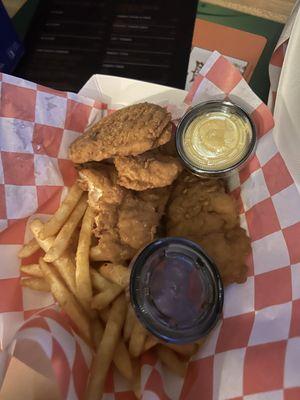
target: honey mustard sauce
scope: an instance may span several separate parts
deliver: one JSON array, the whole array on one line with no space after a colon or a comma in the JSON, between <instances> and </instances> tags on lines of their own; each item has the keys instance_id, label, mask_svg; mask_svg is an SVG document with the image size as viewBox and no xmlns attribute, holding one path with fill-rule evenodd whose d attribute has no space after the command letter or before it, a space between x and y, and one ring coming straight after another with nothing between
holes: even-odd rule
<instances>
[{"instance_id":1,"label":"honey mustard sauce","mask_svg":"<svg viewBox=\"0 0 300 400\"><path fill-rule=\"evenodd\" d=\"M231 113L227 113L220 111L213 111L205 113L194 118L191 123L187 127L183 136L183 145L185 153L188 159L198 167L208 170L222 170L232 166L239 162L247 153L251 139L252 126L248 120L237 114Z\"/></svg>"}]
</instances>

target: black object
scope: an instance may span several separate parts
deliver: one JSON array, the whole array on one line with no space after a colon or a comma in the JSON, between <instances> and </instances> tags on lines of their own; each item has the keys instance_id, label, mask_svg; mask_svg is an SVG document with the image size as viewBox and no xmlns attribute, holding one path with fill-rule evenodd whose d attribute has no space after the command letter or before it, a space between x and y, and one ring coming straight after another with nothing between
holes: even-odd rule
<instances>
[{"instance_id":1,"label":"black object","mask_svg":"<svg viewBox=\"0 0 300 400\"><path fill-rule=\"evenodd\" d=\"M97 73L133 78L180 88L184 88L198 0L189 0L185 2L178 0L63 0L42 0L39 5L34 21L25 41L26 54L15 72L19 76L56 89L78 91L90 76Z\"/></svg>"},{"instance_id":2,"label":"black object","mask_svg":"<svg viewBox=\"0 0 300 400\"><path fill-rule=\"evenodd\" d=\"M13 25L9 16L1 0L0 1L0 71L7 73L11 73L14 69L19 60L23 54L24 50L23 46L18 37L14 29Z\"/></svg>"},{"instance_id":3,"label":"black object","mask_svg":"<svg viewBox=\"0 0 300 400\"><path fill-rule=\"evenodd\" d=\"M178 343L186 343L193 342L208 334L218 321L222 311L224 294L222 282L216 266L199 245L187 239L176 237L158 239L146 246L131 262L130 295L132 305L140 321L153 335L167 342Z\"/></svg>"}]
</instances>

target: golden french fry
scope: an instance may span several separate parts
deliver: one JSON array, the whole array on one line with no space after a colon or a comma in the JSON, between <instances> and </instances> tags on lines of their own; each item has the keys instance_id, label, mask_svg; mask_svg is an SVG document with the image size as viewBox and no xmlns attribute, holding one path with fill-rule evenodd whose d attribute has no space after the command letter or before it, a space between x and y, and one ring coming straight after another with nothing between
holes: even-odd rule
<instances>
[{"instance_id":1,"label":"golden french fry","mask_svg":"<svg viewBox=\"0 0 300 400\"><path fill-rule=\"evenodd\" d=\"M131 381L133 377L133 372L131 359L129 353L125 344L123 340L121 338L117 346L114 354L113 361L116 367L122 376L128 380Z\"/></svg>"},{"instance_id":2,"label":"golden french fry","mask_svg":"<svg viewBox=\"0 0 300 400\"><path fill-rule=\"evenodd\" d=\"M40 249L40 247L38 243L35 238L32 238L28 243L24 244L24 245L19 252L18 255L19 258L26 258L30 256Z\"/></svg>"},{"instance_id":3,"label":"golden french fry","mask_svg":"<svg viewBox=\"0 0 300 400\"><path fill-rule=\"evenodd\" d=\"M52 294L61 307L76 325L83 338L88 344L92 343L90 322L80 305L72 293L68 289L63 282L57 273L55 269L51 264L47 264L41 257L39 263L45 279L50 286Z\"/></svg>"},{"instance_id":4,"label":"golden french fry","mask_svg":"<svg viewBox=\"0 0 300 400\"><path fill-rule=\"evenodd\" d=\"M132 378L132 366L130 356L125 344L121 338L117 346L116 347L113 359L113 361L116 367L119 371L122 376L129 380L133 379ZM107 323L111 310L108 308L106 308L99 312L100 317L104 323Z\"/></svg>"},{"instance_id":5,"label":"golden french fry","mask_svg":"<svg viewBox=\"0 0 300 400\"><path fill-rule=\"evenodd\" d=\"M94 214L93 210L88 206L83 218L79 238L77 250L76 255L76 284L78 296L82 299L86 301L90 302L92 295L92 286L90 273L89 256L89 252L91 241L92 232L94 221Z\"/></svg>"},{"instance_id":6,"label":"golden french fry","mask_svg":"<svg viewBox=\"0 0 300 400\"><path fill-rule=\"evenodd\" d=\"M102 310L106 307L123 291L122 287L118 286L119 285L114 285L114 286L94 296L91 301L91 305L92 309Z\"/></svg>"},{"instance_id":7,"label":"golden french fry","mask_svg":"<svg viewBox=\"0 0 300 400\"><path fill-rule=\"evenodd\" d=\"M151 335L147 337L145 343L144 347L143 352L145 352L149 350L155 346L159 343L160 343L158 338L157 338L152 335Z\"/></svg>"},{"instance_id":8,"label":"golden french fry","mask_svg":"<svg viewBox=\"0 0 300 400\"><path fill-rule=\"evenodd\" d=\"M52 246L46 253L44 257L44 261L48 262L52 262L58 259L64 252L67 248L71 240L72 235L80 221L87 207L87 197L85 193L81 198L78 203L75 207L68 219L63 226L56 237Z\"/></svg>"},{"instance_id":9,"label":"golden french fry","mask_svg":"<svg viewBox=\"0 0 300 400\"><path fill-rule=\"evenodd\" d=\"M96 350L97 349L101 341L103 336L104 330L103 326L101 322L98 318L95 318L92 322L91 328L94 346Z\"/></svg>"},{"instance_id":10,"label":"golden french fry","mask_svg":"<svg viewBox=\"0 0 300 400\"><path fill-rule=\"evenodd\" d=\"M186 363L180 360L174 351L169 348L168 348L163 345L159 344L156 348L157 353L158 357L163 364L167 366L170 371L177 375L184 377L186 371L186 367L187 367Z\"/></svg>"},{"instance_id":11,"label":"golden french fry","mask_svg":"<svg viewBox=\"0 0 300 400\"><path fill-rule=\"evenodd\" d=\"M190 357L194 355L197 351L198 348L196 343L180 344L174 344L168 343L164 345L169 348L179 354L186 357Z\"/></svg>"},{"instance_id":12,"label":"golden french fry","mask_svg":"<svg viewBox=\"0 0 300 400\"><path fill-rule=\"evenodd\" d=\"M107 323L109 317L110 311L110 307L107 307L105 308L100 311L98 311L100 319L105 323Z\"/></svg>"},{"instance_id":13,"label":"golden french fry","mask_svg":"<svg viewBox=\"0 0 300 400\"><path fill-rule=\"evenodd\" d=\"M76 291L75 274L75 267L68 252L67 252L61 256L61 257L54 261L54 265L57 269L59 273L62 277L66 284L73 294L77 295ZM54 237L49 237L45 239L41 239L40 234L43 228L42 222L36 219L32 221L30 226L31 230L37 241L42 249L46 252L50 249L54 242Z\"/></svg>"},{"instance_id":14,"label":"golden french fry","mask_svg":"<svg viewBox=\"0 0 300 400\"><path fill-rule=\"evenodd\" d=\"M124 341L127 342L130 338L136 319L135 313L130 303L129 302L128 307L125 322L123 331Z\"/></svg>"},{"instance_id":15,"label":"golden french fry","mask_svg":"<svg viewBox=\"0 0 300 400\"><path fill-rule=\"evenodd\" d=\"M50 236L56 235L64 224L79 201L81 196L83 192L77 184L74 184L70 189L66 197L52 217L45 224L41 233L41 239L44 239Z\"/></svg>"},{"instance_id":16,"label":"golden french fry","mask_svg":"<svg viewBox=\"0 0 300 400\"><path fill-rule=\"evenodd\" d=\"M100 272L102 276L114 283L117 284L122 287L125 288L129 285L130 276L130 272L128 268L122 265L110 263L105 263L99 268L99 272Z\"/></svg>"},{"instance_id":17,"label":"golden french fry","mask_svg":"<svg viewBox=\"0 0 300 400\"><path fill-rule=\"evenodd\" d=\"M28 278L21 278L21 284L22 286L30 288L37 291L50 292L50 286L47 281L46 282L44 278L39 278L35 277L31 278L30 277Z\"/></svg>"},{"instance_id":18,"label":"golden french fry","mask_svg":"<svg viewBox=\"0 0 300 400\"><path fill-rule=\"evenodd\" d=\"M126 309L126 303L124 295L120 295L114 302L112 306L109 318L106 325L102 340L93 359L85 400L94 400L101 399L107 374L115 352L120 336L125 317Z\"/></svg>"},{"instance_id":19,"label":"golden french fry","mask_svg":"<svg viewBox=\"0 0 300 400\"><path fill-rule=\"evenodd\" d=\"M133 361L132 359L133 367L133 374L132 389L137 399L141 399L141 367L140 362L138 359L134 359Z\"/></svg>"},{"instance_id":20,"label":"golden french fry","mask_svg":"<svg viewBox=\"0 0 300 400\"><path fill-rule=\"evenodd\" d=\"M91 267L90 271L92 282L93 288L101 292L102 291L104 291L112 287L113 284L99 273L93 269Z\"/></svg>"},{"instance_id":21,"label":"golden french fry","mask_svg":"<svg viewBox=\"0 0 300 400\"><path fill-rule=\"evenodd\" d=\"M78 298L77 294L75 278L75 267L72 254L68 251L65 251L63 255L53 262L53 264L66 284L69 289L75 296L80 302L86 312L88 313L89 317L94 318L95 316L93 310L90 309L90 304ZM40 233L43 226L42 222L36 219L37 220L32 221L30 227L33 234L38 242L40 246L45 252L51 247L54 242L54 237L49 237L45 239L40 239Z\"/></svg>"},{"instance_id":22,"label":"golden french fry","mask_svg":"<svg viewBox=\"0 0 300 400\"><path fill-rule=\"evenodd\" d=\"M92 247L91 246L90 253L90 259L93 261L105 261L107 259L101 247L97 245L96 245Z\"/></svg>"},{"instance_id":23,"label":"golden french fry","mask_svg":"<svg viewBox=\"0 0 300 400\"><path fill-rule=\"evenodd\" d=\"M39 278L43 278L43 274L40 268L39 264L29 264L27 265L22 265L21 264L20 269L22 272L35 277Z\"/></svg>"},{"instance_id":24,"label":"golden french fry","mask_svg":"<svg viewBox=\"0 0 300 400\"><path fill-rule=\"evenodd\" d=\"M79 240L80 232L80 228L82 228L78 226L75 230L71 237L70 242L69 248L72 253L75 254L76 254ZM74 261L75 263L75 258Z\"/></svg>"},{"instance_id":25,"label":"golden french fry","mask_svg":"<svg viewBox=\"0 0 300 400\"><path fill-rule=\"evenodd\" d=\"M132 357L139 357L142 353L144 348L145 342L147 336L147 332L146 330L138 320L136 320L132 332L129 343L129 352Z\"/></svg>"}]
</instances>

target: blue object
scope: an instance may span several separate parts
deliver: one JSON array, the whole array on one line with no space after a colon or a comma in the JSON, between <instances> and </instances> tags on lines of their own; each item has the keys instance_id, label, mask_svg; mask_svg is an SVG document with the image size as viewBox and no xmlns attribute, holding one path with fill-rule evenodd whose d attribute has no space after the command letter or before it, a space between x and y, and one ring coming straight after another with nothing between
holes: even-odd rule
<instances>
[{"instance_id":1,"label":"blue object","mask_svg":"<svg viewBox=\"0 0 300 400\"><path fill-rule=\"evenodd\" d=\"M15 31L10 18L1 0L0 1L0 71L7 73L11 73L14 69L22 56L24 52L24 48Z\"/></svg>"}]
</instances>

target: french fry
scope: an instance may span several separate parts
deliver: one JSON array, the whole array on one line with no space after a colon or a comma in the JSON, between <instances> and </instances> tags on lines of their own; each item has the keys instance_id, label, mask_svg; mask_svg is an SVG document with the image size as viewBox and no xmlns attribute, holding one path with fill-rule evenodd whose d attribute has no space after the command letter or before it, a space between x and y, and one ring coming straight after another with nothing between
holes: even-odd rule
<instances>
[{"instance_id":1,"label":"french fry","mask_svg":"<svg viewBox=\"0 0 300 400\"><path fill-rule=\"evenodd\" d=\"M41 278L43 278L43 274L40 268L39 264L30 264L26 265L22 265L20 266L20 270L24 273L25 273L34 277Z\"/></svg>"},{"instance_id":2,"label":"french fry","mask_svg":"<svg viewBox=\"0 0 300 400\"><path fill-rule=\"evenodd\" d=\"M76 285L75 278L75 266L73 262L73 256L69 251L65 251L63 255L53 262L53 264L64 281L69 289L75 296L80 302L84 309L88 314L91 319L95 318L95 313L90 308L90 304L78 298ZM32 221L30 227L33 234L40 245L41 248L46 252L50 248L54 241L54 237L50 237L45 239L40 239L40 233L43 226L42 222L36 219L37 220Z\"/></svg>"},{"instance_id":3,"label":"french fry","mask_svg":"<svg viewBox=\"0 0 300 400\"><path fill-rule=\"evenodd\" d=\"M69 248L72 253L76 255L78 244L80 233L80 228L82 228L78 226L75 230L71 237L70 242ZM74 257L74 261L75 263L75 259Z\"/></svg>"},{"instance_id":4,"label":"french fry","mask_svg":"<svg viewBox=\"0 0 300 400\"><path fill-rule=\"evenodd\" d=\"M114 283L117 284L122 287L125 288L129 285L130 276L130 272L128 268L122 265L110 263L105 263L99 268L99 272L100 272L102 276Z\"/></svg>"},{"instance_id":5,"label":"french fry","mask_svg":"<svg viewBox=\"0 0 300 400\"><path fill-rule=\"evenodd\" d=\"M184 377L184 376L186 372L186 367L187 367L186 363L180 360L174 351L168 348L163 345L159 344L156 348L156 350L158 357L163 364L167 366L170 371L179 376Z\"/></svg>"},{"instance_id":6,"label":"french fry","mask_svg":"<svg viewBox=\"0 0 300 400\"><path fill-rule=\"evenodd\" d=\"M196 343L180 344L174 344L168 343L164 345L169 348L179 354L186 357L190 357L194 355L197 351L198 348Z\"/></svg>"},{"instance_id":7,"label":"french fry","mask_svg":"<svg viewBox=\"0 0 300 400\"><path fill-rule=\"evenodd\" d=\"M19 252L18 255L19 258L26 258L30 256L40 249L40 247L38 243L35 238L32 238L28 243L24 244L24 245Z\"/></svg>"},{"instance_id":8,"label":"french fry","mask_svg":"<svg viewBox=\"0 0 300 400\"><path fill-rule=\"evenodd\" d=\"M105 261L107 259L105 254L103 254L103 251L101 247L97 245L91 247L90 252L90 259L93 261Z\"/></svg>"},{"instance_id":9,"label":"french fry","mask_svg":"<svg viewBox=\"0 0 300 400\"><path fill-rule=\"evenodd\" d=\"M44 257L44 261L48 262L52 262L58 259L64 252L67 248L70 243L72 236L84 213L87 207L87 197L85 193L81 198L69 217L61 229L56 237L52 246L46 253Z\"/></svg>"},{"instance_id":10,"label":"french fry","mask_svg":"<svg viewBox=\"0 0 300 400\"><path fill-rule=\"evenodd\" d=\"M61 257L54 261L54 265L57 269L59 273L62 277L66 284L73 294L77 295L76 291L75 274L75 267L68 252L67 252L61 256ZM46 252L50 249L54 242L54 237L49 237L45 239L41 239L40 234L43 228L42 222L37 219L32 221L30 227L33 234L42 249Z\"/></svg>"},{"instance_id":11,"label":"french fry","mask_svg":"<svg viewBox=\"0 0 300 400\"><path fill-rule=\"evenodd\" d=\"M114 285L114 286L94 296L91 301L91 308L94 309L101 310L108 306L123 290L122 287L118 286L119 285Z\"/></svg>"},{"instance_id":12,"label":"french fry","mask_svg":"<svg viewBox=\"0 0 300 400\"><path fill-rule=\"evenodd\" d=\"M76 255L76 284L78 296L85 301L90 302L92 295L92 286L90 273L89 256L89 251L91 243L92 230L94 222L94 214L93 210L88 206L83 218L79 238L77 250Z\"/></svg>"},{"instance_id":13,"label":"french fry","mask_svg":"<svg viewBox=\"0 0 300 400\"><path fill-rule=\"evenodd\" d=\"M147 332L146 330L141 324L138 320L136 320L132 332L129 343L129 352L132 357L139 357L142 353L144 348L145 342L147 336Z\"/></svg>"},{"instance_id":14,"label":"french fry","mask_svg":"<svg viewBox=\"0 0 300 400\"><path fill-rule=\"evenodd\" d=\"M141 369L140 360L136 359L134 359L133 361L132 359L133 367L133 374L132 389L137 399L141 399Z\"/></svg>"},{"instance_id":15,"label":"french fry","mask_svg":"<svg viewBox=\"0 0 300 400\"><path fill-rule=\"evenodd\" d=\"M111 312L104 331L103 337L92 363L85 400L94 400L101 399L104 389L105 380L117 346L120 336L125 317L126 309L126 303L124 295L120 295L114 302L111 308Z\"/></svg>"},{"instance_id":16,"label":"french fry","mask_svg":"<svg viewBox=\"0 0 300 400\"><path fill-rule=\"evenodd\" d=\"M21 284L22 286L30 288L37 291L50 292L50 285L42 278L32 277L34 278L29 277L27 278L22 278L21 280Z\"/></svg>"},{"instance_id":17,"label":"french fry","mask_svg":"<svg viewBox=\"0 0 300 400\"><path fill-rule=\"evenodd\" d=\"M109 317L110 311L110 307L107 307L105 308L100 311L98 311L100 319L105 323L107 323Z\"/></svg>"},{"instance_id":18,"label":"french fry","mask_svg":"<svg viewBox=\"0 0 300 400\"><path fill-rule=\"evenodd\" d=\"M116 367L122 376L128 380L131 381L133 377L133 372L131 359L129 353L125 344L123 340L121 338L117 346L113 357L113 361Z\"/></svg>"},{"instance_id":19,"label":"french fry","mask_svg":"<svg viewBox=\"0 0 300 400\"><path fill-rule=\"evenodd\" d=\"M97 349L101 341L103 336L104 330L103 326L101 322L98 318L95 318L91 323L91 328L94 346L95 349Z\"/></svg>"},{"instance_id":20,"label":"french fry","mask_svg":"<svg viewBox=\"0 0 300 400\"><path fill-rule=\"evenodd\" d=\"M91 267L90 271L92 282L92 286L98 291L104 291L112 287L113 284L105 278L99 273L93 269Z\"/></svg>"},{"instance_id":21,"label":"french fry","mask_svg":"<svg viewBox=\"0 0 300 400\"><path fill-rule=\"evenodd\" d=\"M50 286L52 294L61 307L71 319L74 322L83 338L88 344L92 344L91 329L89 320L74 296L68 289L58 275L56 271L51 264L47 264L41 257L39 263L45 279Z\"/></svg>"},{"instance_id":22,"label":"french fry","mask_svg":"<svg viewBox=\"0 0 300 400\"><path fill-rule=\"evenodd\" d=\"M125 322L123 331L124 341L127 342L130 338L136 319L135 313L130 303L129 302L128 307Z\"/></svg>"},{"instance_id":23,"label":"french fry","mask_svg":"<svg viewBox=\"0 0 300 400\"><path fill-rule=\"evenodd\" d=\"M81 197L83 192L77 184L74 184L70 189L66 197L58 209L50 219L45 224L41 233L41 240L51 236L56 235L67 220L73 210L79 201Z\"/></svg>"},{"instance_id":24,"label":"french fry","mask_svg":"<svg viewBox=\"0 0 300 400\"><path fill-rule=\"evenodd\" d=\"M115 350L113 361L117 369L119 370L120 374L128 380L132 379L133 370L132 372L132 365L129 353L122 338L120 338L119 342ZM109 308L105 308L100 313L99 311L100 317L104 323L107 323L111 311Z\"/></svg>"},{"instance_id":25,"label":"french fry","mask_svg":"<svg viewBox=\"0 0 300 400\"><path fill-rule=\"evenodd\" d=\"M146 339L144 347L143 352L145 352L156 346L159 342L160 343L159 339L153 336L154 335L149 335Z\"/></svg>"}]
</instances>

